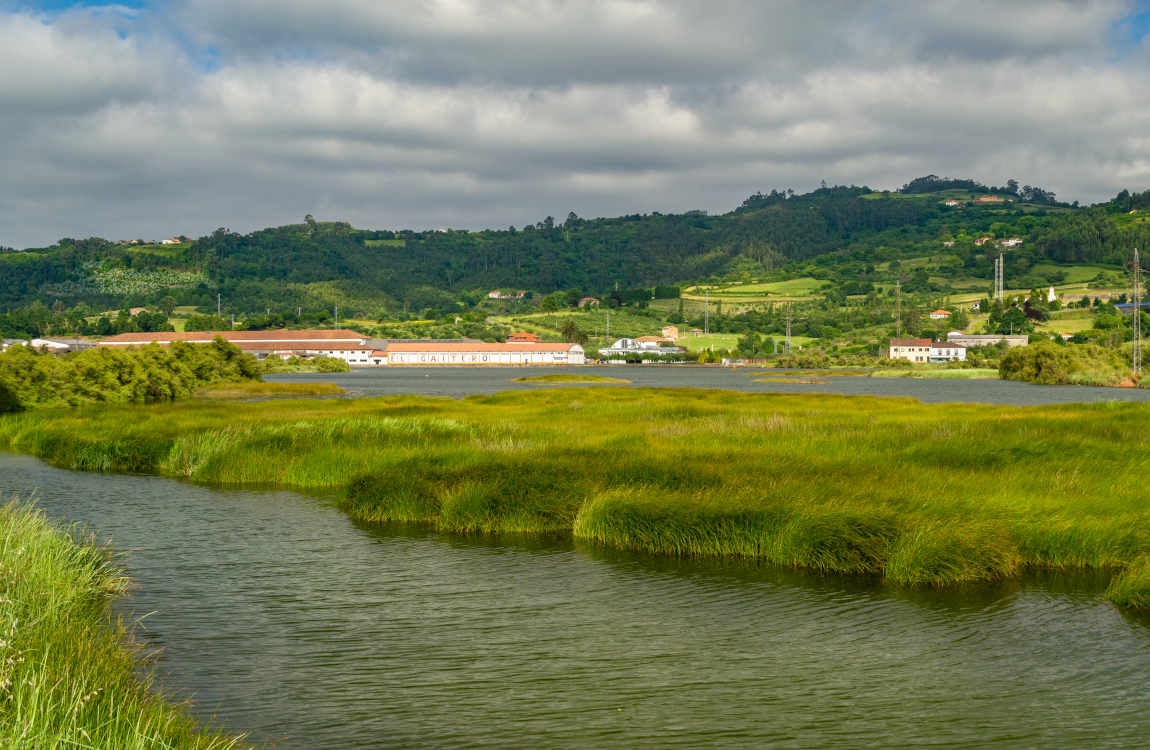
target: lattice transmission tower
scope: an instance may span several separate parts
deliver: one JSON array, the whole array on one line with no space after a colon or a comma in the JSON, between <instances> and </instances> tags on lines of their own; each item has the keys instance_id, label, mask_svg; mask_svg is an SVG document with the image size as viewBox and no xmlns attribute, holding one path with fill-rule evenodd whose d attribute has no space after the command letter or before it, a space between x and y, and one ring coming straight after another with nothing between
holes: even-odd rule
<instances>
[{"instance_id":1,"label":"lattice transmission tower","mask_svg":"<svg viewBox=\"0 0 1150 750\"><path fill-rule=\"evenodd\" d=\"M786 319L786 326L785 335L784 354L789 355L792 353L792 307L791 302L787 302Z\"/></svg>"},{"instance_id":2,"label":"lattice transmission tower","mask_svg":"<svg viewBox=\"0 0 1150 750\"><path fill-rule=\"evenodd\" d=\"M994 274L994 281L995 287L994 291L995 299L1000 302L1004 300L1004 259L1003 252L1001 249L995 261Z\"/></svg>"},{"instance_id":3,"label":"lattice transmission tower","mask_svg":"<svg viewBox=\"0 0 1150 750\"><path fill-rule=\"evenodd\" d=\"M1136 246L1133 251L1132 272L1132 300L1133 304L1132 319L1133 338L1132 349L1132 369L1136 375L1140 375L1142 371L1142 345L1141 312L1142 284L1139 251Z\"/></svg>"}]
</instances>

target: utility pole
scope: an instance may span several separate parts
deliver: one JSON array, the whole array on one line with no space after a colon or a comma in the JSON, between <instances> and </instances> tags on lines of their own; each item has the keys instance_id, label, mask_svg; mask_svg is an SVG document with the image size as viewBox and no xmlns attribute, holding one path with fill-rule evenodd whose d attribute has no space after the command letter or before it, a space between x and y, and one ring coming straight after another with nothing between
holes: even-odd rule
<instances>
[{"instance_id":1,"label":"utility pole","mask_svg":"<svg viewBox=\"0 0 1150 750\"><path fill-rule=\"evenodd\" d=\"M995 299L1000 302L1004 300L1004 261L1003 252L1001 249L995 262Z\"/></svg>"},{"instance_id":2,"label":"utility pole","mask_svg":"<svg viewBox=\"0 0 1150 750\"><path fill-rule=\"evenodd\" d=\"M784 349L784 354L789 356L792 352L792 302L787 302L786 325L785 340Z\"/></svg>"},{"instance_id":3,"label":"utility pole","mask_svg":"<svg viewBox=\"0 0 1150 750\"><path fill-rule=\"evenodd\" d=\"M606 328L605 332L608 345L610 345L610 308L606 312Z\"/></svg>"},{"instance_id":4,"label":"utility pole","mask_svg":"<svg viewBox=\"0 0 1150 750\"><path fill-rule=\"evenodd\" d=\"M335 328L339 329L339 312L338 305L334 305L335 324Z\"/></svg>"},{"instance_id":5,"label":"utility pole","mask_svg":"<svg viewBox=\"0 0 1150 750\"><path fill-rule=\"evenodd\" d=\"M706 291L705 312L705 316L704 335L709 334L709 287Z\"/></svg>"},{"instance_id":6,"label":"utility pole","mask_svg":"<svg viewBox=\"0 0 1150 750\"><path fill-rule=\"evenodd\" d=\"M1133 253L1133 279L1132 300L1134 304L1132 325L1133 329L1132 364L1132 368L1136 376L1140 376L1142 369L1142 336L1140 314L1140 302L1142 293L1140 261L1138 248L1135 247Z\"/></svg>"},{"instance_id":7,"label":"utility pole","mask_svg":"<svg viewBox=\"0 0 1150 750\"><path fill-rule=\"evenodd\" d=\"M901 281L896 279L896 337L901 337Z\"/></svg>"},{"instance_id":8,"label":"utility pole","mask_svg":"<svg viewBox=\"0 0 1150 750\"><path fill-rule=\"evenodd\" d=\"M222 295L219 293L217 293L217 317L221 317L221 313Z\"/></svg>"}]
</instances>

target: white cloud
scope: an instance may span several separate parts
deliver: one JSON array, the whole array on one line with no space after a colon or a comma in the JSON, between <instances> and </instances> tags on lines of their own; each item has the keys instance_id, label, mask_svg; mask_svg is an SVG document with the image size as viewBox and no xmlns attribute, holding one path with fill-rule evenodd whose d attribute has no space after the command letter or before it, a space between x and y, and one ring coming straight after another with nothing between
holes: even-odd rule
<instances>
[{"instance_id":1,"label":"white cloud","mask_svg":"<svg viewBox=\"0 0 1150 750\"><path fill-rule=\"evenodd\" d=\"M243 231L313 213L372 226L517 226L550 214L611 215L645 210L728 209L759 188L811 188L821 180L889 187L928 171L1000 182L1011 176L1053 189L1066 199L1101 200L1124 188L1150 188L1149 109L1142 101L1150 68L1145 45L1134 49L1118 65L1108 37L1127 7L1119 3L919 3L888 7L850 4L831 14L815 3L522 0L518 2L317 0L188 0L125 20L122 14L71 12L54 19L0 12L0 134L0 244L42 244L64 235L144 236L206 232L221 224Z\"/></svg>"}]
</instances>

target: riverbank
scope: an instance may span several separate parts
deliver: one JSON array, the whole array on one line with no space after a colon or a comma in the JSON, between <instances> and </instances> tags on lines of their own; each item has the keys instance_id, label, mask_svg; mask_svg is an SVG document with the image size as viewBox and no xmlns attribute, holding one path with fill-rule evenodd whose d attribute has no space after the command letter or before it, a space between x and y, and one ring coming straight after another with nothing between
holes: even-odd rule
<instances>
[{"instance_id":1,"label":"riverbank","mask_svg":"<svg viewBox=\"0 0 1150 750\"><path fill-rule=\"evenodd\" d=\"M341 508L359 520L421 522L452 532L510 532L567 535L613 547L679 556L739 557L821 572L876 575L898 586L954 585L1012 577L1024 569L1136 569L1150 550L1150 518L1137 487L1114 482L1115 477L1138 476L1149 405L1083 404L1021 408L959 404L931 405L903 399L620 388L600 386L448 399L410 396L352 400L154 406L27 414L0 419L0 444L73 469L154 473L210 484L342 490ZM1137 605L1144 575L1115 579L1113 598Z\"/></svg>"},{"instance_id":2,"label":"riverbank","mask_svg":"<svg viewBox=\"0 0 1150 750\"><path fill-rule=\"evenodd\" d=\"M196 748L206 750L247 747L240 739L204 731L178 706L167 703L151 690L150 680L140 678L143 654L132 643L123 626L109 621L108 600L123 593L128 583L106 550L94 546L91 539L79 541L52 526L40 512L11 503L0 507L0 746L7 748L113 748L129 750L162 747Z\"/></svg>"}]
</instances>

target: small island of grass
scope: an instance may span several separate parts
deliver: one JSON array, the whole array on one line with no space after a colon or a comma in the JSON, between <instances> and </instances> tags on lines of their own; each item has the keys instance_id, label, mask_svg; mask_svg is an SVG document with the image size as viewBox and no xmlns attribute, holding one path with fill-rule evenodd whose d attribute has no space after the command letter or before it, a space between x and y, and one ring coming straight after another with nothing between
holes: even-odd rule
<instances>
[{"instance_id":1,"label":"small island of grass","mask_svg":"<svg viewBox=\"0 0 1150 750\"><path fill-rule=\"evenodd\" d=\"M194 394L196 398L214 400L269 398L294 398L341 395L346 392L343 388L333 383L319 382L254 382L228 383L218 384L198 390Z\"/></svg>"},{"instance_id":2,"label":"small island of grass","mask_svg":"<svg viewBox=\"0 0 1150 750\"><path fill-rule=\"evenodd\" d=\"M553 374L513 378L511 382L541 384L628 384L632 382L626 379L613 377L570 373L572 374Z\"/></svg>"}]
</instances>

